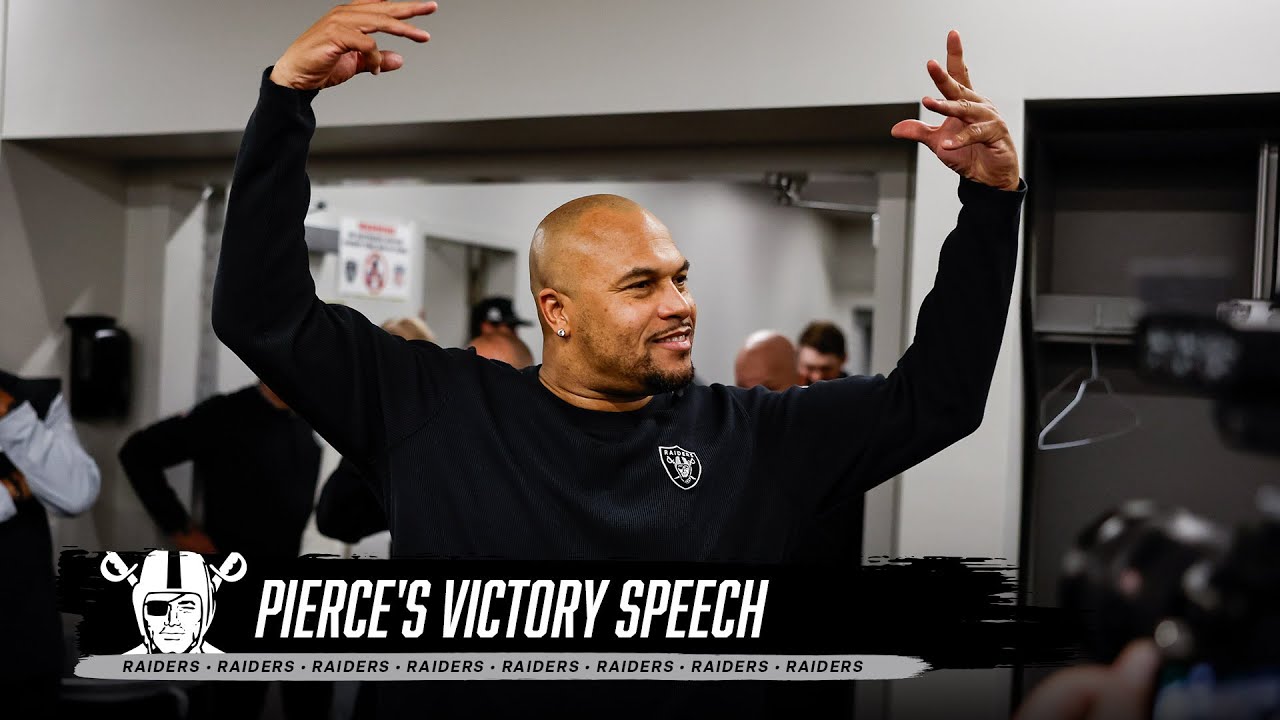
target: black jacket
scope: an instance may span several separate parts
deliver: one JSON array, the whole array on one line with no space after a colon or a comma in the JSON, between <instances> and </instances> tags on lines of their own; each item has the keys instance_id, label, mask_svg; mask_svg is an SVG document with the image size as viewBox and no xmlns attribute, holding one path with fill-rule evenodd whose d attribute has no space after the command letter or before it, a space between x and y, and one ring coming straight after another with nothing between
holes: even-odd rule
<instances>
[{"instance_id":1,"label":"black jacket","mask_svg":"<svg viewBox=\"0 0 1280 720\"><path fill-rule=\"evenodd\" d=\"M351 461L344 459L324 483L315 511L318 531L328 537L353 544L370 535L388 530L386 515L377 497Z\"/></svg>"},{"instance_id":2,"label":"black jacket","mask_svg":"<svg viewBox=\"0 0 1280 720\"><path fill-rule=\"evenodd\" d=\"M243 137L230 196L214 296L214 327L219 337L365 476L387 512L396 556L496 556L519 559L608 559L774 562L786 558L795 533L824 511L900 473L975 430L980 424L1002 337L1013 284L1022 191L1011 193L961 180L959 221L942 248L935 286L922 305L914 341L889 377L852 377L781 392L708 385L655 396L643 409L620 413L593 412L569 405L543 388L536 365L521 372L466 352L391 336L351 309L319 301L309 272L302 225L310 197L305 164L315 121L310 105L315 93L274 86L264 73L260 99ZM710 683L635 683L625 706L646 717L682 714L707 701L727 716L730 704L754 715L761 707L746 687L734 682L731 693ZM588 690L555 688L560 683L527 683L517 695L432 683L421 689L438 703L456 689L471 710L521 709ZM585 683L616 702L618 689Z\"/></svg>"},{"instance_id":3,"label":"black jacket","mask_svg":"<svg viewBox=\"0 0 1280 720\"><path fill-rule=\"evenodd\" d=\"M216 395L196 405L189 413L160 421L131 435L119 451L119 459L141 501L157 525L167 534L188 529L191 519L165 478L163 469L192 460L195 479L203 492L204 511L202 525L220 552L236 551L280 557L297 556L302 534L312 509L320 462L320 448L306 422L292 412L272 406L254 384L225 395Z\"/></svg>"}]
</instances>

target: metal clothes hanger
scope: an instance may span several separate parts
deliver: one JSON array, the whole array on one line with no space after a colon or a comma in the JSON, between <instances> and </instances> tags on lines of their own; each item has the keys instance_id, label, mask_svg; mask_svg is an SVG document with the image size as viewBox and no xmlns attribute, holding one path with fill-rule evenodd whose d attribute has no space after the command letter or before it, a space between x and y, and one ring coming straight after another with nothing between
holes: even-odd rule
<instances>
[{"instance_id":1,"label":"metal clothes hanger","mask_svg":"<svg viewBox=\"0 0 1280 720\"><path fill-rule=\"evenodd\" d=\"M1084 446L1120 437L1140 427L1141 421L1136 411L1116 395L1109 380L1101 375L1098 370L1096 342L1091 342L1091 375L1080 382L1075 397L1062 411L1047 424L1039 434L1037 446L1042 450L1064 449ZM1115 404L1127 410L1132 418L1132 422L1122 429L1101 435L1074 440L1055 443L1046 443L1046 437L1058 424L1080 404L1089 385L1097 382L1105 388L1106 394L1112 398ZM1076 370L1046 395L1046 400L1080 374L1083 370ZM1041 418L1043 415L1044 406L1042 401Z\"/></svg>"}]
</instances>

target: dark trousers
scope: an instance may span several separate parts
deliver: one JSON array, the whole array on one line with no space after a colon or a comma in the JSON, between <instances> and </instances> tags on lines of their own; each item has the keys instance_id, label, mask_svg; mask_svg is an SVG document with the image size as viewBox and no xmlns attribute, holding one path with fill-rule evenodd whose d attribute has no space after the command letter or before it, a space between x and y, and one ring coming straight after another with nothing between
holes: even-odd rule
<instances>
[{"instance_id":1,"label":"dark trousers","mask_svg":"<svg viewBox=\"0 0 1280 720\"><path fill-rule=\"evenodd\" d=\"M219 682L207 683L191 692L191 710L190 717L194 720L257 720L262 717L268 691L273 682ZM285 717L289 720L327 720L330 715L334 685L330 682L314 682L290 681L278 683Z\"/></svg>"}]
</instances>

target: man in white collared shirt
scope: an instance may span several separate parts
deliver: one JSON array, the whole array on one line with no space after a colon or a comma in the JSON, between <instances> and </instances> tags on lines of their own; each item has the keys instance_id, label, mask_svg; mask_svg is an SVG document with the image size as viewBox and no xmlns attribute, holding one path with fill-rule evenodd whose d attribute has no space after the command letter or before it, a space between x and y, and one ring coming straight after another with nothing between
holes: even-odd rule
<instances>
[{"instance_id":1,"label":"man in white collared shirt","mask_svg":"<svg viewBox=\"0 0 1280 720\"><path fill-rule=\"evenodd\" d=\"M57 381L25 380L0 371L0 578L0 634L5 646L22 651L0 653L0 677L16 691L5 693L8 717L54 717L63 662L63 642L52 560L53 551L46 508L63 515L77 515L92 506L100 489L99 467L80 445Z\"/></svg>"}]
</instances>

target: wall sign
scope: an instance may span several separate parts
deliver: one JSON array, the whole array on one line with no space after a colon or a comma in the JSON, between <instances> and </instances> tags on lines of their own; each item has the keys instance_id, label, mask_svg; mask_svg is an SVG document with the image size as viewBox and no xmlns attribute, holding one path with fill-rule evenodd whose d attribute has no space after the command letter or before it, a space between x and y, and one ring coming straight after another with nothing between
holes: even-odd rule
<instances>
[{"instance_id":1,"label":"wall sign","mask_svg":"<svg viewBox=\"0 0 1280 720\"><path fill-rule=\"evenodd\" d=\"M384 299L408 300L412 272L411 241L417 235L414 223L375 222L343 216L340 223L339 246L338 291L340 295Z\"/></svg>"}]
</instances>

